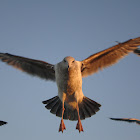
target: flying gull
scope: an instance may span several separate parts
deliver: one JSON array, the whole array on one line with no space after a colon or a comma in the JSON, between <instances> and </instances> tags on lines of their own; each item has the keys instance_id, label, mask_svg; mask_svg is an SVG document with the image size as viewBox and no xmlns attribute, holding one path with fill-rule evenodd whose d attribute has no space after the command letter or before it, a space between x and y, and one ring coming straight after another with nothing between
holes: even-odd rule
<instances>
[{"instance_id":1,"label":"flying gull","mask_svg":"<svg viewBox=\"0 0 140 140\"><path fill-rule=\"evenodd\" d=\"M1 121L0 122L0 126L3 126L1 125L7 124L7 122Z\"/></svg>"},{"instance_id":2,"label":"flying gull","mask_svg":"<svg viewBox=\"0 0 140 140\"><path fill-rule=\"evenodd\" d=\"M125 121L130 123L134 122L138 124L139 126L140 124L140 120L133 118L110 118L110 119L118 121Z\"/></svg>"},{"instance_id":3,"label":"flying gull","mask_svg":"<svg viewBox=\"0 0 140 140\"><path fill-rule=\"evenodd\" d=\"M82 78L86 77L97 72L98 71L110 66L116 63L122 58L132 52L138 55L140 55L140 51L138 47L140 44L140 37L137 38L128 40L128 41L122 43L118 43L118 44L112 47L97 53L96 53L81 61L76 61L73 57L69 56L65 57L62 61L54 65L43 61L37 60L35 60L27 58L6 53L0 53L0 59L10 65L22 71L32 75L35 76L48 80L55 81L57 85L58 89L58 95L48 100L44 101L43 100L43 104L46 104L45 108L50 109L51 114L52 113L57 115L55 116L62 117L60 124L59 130L63 133L64 129L66 129L63 119L74 120L78 120L76 127L79 131L79 132L83 131L81 120L90 117L96 113L99 109L101 105L85 96L84 95L82 91Z\"/></svg>"}]
</instances>

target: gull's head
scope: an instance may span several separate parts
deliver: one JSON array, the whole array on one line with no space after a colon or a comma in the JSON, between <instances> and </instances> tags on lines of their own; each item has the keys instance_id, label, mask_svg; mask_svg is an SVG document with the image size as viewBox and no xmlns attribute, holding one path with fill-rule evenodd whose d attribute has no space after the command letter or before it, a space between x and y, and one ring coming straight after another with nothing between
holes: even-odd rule
<instances>
[{"instance_id":1,"label":"gull's head","mask_svg":"<svg viewBox=\"0 0 140 140\"><path fill-rule=\"evenodd\" d=\"M74 66L75 64L75 59L72 57L70 56L68 56L63 59L63 65L66 66L64 67L68 69Z\"/></svg>"}]
</instances>

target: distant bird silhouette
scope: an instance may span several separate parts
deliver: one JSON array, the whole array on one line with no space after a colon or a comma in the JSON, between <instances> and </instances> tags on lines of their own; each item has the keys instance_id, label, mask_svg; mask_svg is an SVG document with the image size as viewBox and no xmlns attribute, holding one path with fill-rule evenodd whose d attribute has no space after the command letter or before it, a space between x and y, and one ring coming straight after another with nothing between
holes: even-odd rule
<instances>
[{"instance_id":1,"label":"distant bird silhouette","mask_svg":"<svg viewBox=\"0 0 140 140\"><path fill-rule=\"evenodd\" d=\"M59 117L62 117L60 125L59 130L63 132L64 129L66 129L63 119L75 120L79 120L75 128L79 130L79 132L83 131L81 120L90 117L95 114L99 109L101 105L85 96L84 95L82 89L82 78L83 78L90 75L95 73L104 68L111 66L116 63L122 58L132 52L133 53L140 55L140 49L139 51L138 47L140 44L140 37L133 39L131 39L123 43L120 43L120 42L116 45L112 47L97 53L96 53L81 61L76 61L73 57L69 56L66 57L60 62L55 65L44 62L43 61L35 60L6 53L0 53L0 59L10 65L18 69L34 76L37 76L44 79L49 80L55 81L57 83L58 91L58 96L56 96L48 100L42 102L47 105L45 106L46 108L51 110L50 112L54 114ZM77 53L80 53L80 47L79 50Z\"/></svg>"},{"instance_id":2,"label":"distant bird silhouette","mask_svg":"<svg viewBox=\"0 0 140 140\"><path fill-rule=\"evenodd\" d=\"M0 122L0 126L3 126L1 125L7 124L7 122L1 121Z\"/></svg>"},{"instance_id":3,"label":"distant bird silhouette","mask_svg":"<svg viewBox=\"0 0 140 140\"><path fill-rule=\"evenodd\" d=\"M138 124L139 126L140 124L140 120L133 118L110 118L110 119L118 121L125 121L130 123L134 123L134 122Z\"/></svg>"}]
</instances>

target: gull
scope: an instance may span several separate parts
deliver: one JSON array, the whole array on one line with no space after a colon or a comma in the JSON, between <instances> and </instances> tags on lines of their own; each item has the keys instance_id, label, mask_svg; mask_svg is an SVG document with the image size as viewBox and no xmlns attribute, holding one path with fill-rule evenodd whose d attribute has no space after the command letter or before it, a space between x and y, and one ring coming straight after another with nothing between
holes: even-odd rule
<instances>
[{"instance_id":1,"label":"gull","mask_svg":"<svg viewBox=\"0 0 140 140\"><path fill-rule=\"evenodd\" d=\"M0 122L0 126L3 126L1 125L7 124L7 122L1 121Z\"/></svg>"},{"instance_id":2,"label":"gull","mask_svg":"<svg viewBox=\"0 0 140 140\"><path fill-rule=\"evenodd\" d=\"M122 58L132 52L140 56L140 51L138 47L140 44L140 37L137 38L131 39L125 42L121 43L120 42L116 45L100 52L94 54L81 61L76 61L73 57L69 56L65 57L62 61L54 65L43 61L31 59L6 53L0 53L0 59L10 65L28 74L35 76L37 76L43 79L50 80L56 82L58 89L58 95L48 100L43 101L43 104L45 104L45 107L50 110L50 112L61 118L60 126L59 127L59 131L63 132L66 128L63 119L72 120L70 121L78 120L76 127L79 131L79 133L84 130L81 121L85 119L86 118L90 117L100 110L101 104L100 104L89 98L85 96L84 95L82 89L82 78L86 77L95 73L102 69L110 66L116 63Z\"/></svg>"},{"instance_id":3,"label":"gull","mask_svg":"<svg viewBox=\"0 0 140 140\"><path fill-rule=\"evenodd\" d=\"M110 118L110 119L118 121L125 121L130 123L134 122L138 124L139 126L140 124L140 120L133 118Z\"/></svg>"}]
</instances>

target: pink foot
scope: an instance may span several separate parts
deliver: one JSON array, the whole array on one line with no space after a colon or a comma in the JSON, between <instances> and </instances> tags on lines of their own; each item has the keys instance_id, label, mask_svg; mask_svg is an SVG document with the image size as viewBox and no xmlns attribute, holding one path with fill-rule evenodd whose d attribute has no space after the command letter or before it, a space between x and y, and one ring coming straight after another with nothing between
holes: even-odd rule
<instances>
[{"instance_id":1,"label":"pink foot","mask_svg":"<svg viewBox=\"0 0 140 140\"><path fill-rule=\"evenodd\" d=\"M61 130L63 134L63 130L67 129L66 128L63 120L62 118L59 129L59 133Z\"/></svg>"},{"instance_id":2,"label":"pink foot","mask_svg":"<svg viewBox=\"0 0 140 140\"><path fill-rule=\"evenodd\" d=\"M84 131L82 125L81 120L78 120L78 122L76 128L77 130L78 128L80 134L81 131Z\"/></svg>"}]
</instances>

